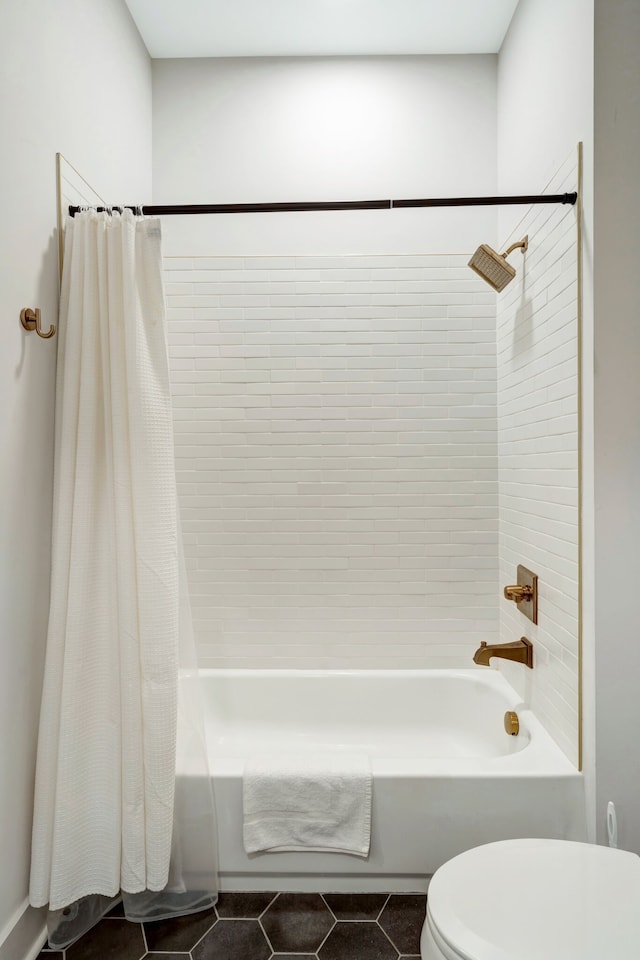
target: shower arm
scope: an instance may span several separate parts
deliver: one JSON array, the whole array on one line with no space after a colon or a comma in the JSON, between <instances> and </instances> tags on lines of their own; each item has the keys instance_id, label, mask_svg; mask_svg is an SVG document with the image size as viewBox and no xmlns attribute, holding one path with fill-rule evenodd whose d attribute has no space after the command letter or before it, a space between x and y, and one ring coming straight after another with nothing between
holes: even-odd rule
<instances>
[{"instance_id":1,"label":"shower arm","mask_svg":"<svg viewBox=\"0 0 640 960\"><path fill-rule=\"evenodd\" d=\"M521 241L513 243L505 252L500 255L506 259L511 252L518 248L522 248L523 255L527 251L528 247L528 236Z\"/></svg>"}]
</instances>

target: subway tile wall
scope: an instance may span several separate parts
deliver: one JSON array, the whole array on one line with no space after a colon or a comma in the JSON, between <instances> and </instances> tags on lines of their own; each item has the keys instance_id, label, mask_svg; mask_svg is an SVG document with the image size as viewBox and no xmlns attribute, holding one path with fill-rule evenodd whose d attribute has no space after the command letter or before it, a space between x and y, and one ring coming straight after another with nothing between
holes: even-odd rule
<instances>
[{"instance_id":1,"label":"subway tile wall","mask_svg":"<svg viewBox=\"0 0 640 960\"><path fill-rule=\"evenodd\" d=\"M497 325L500 524L500 584L514 583L517 564L522 563L539 575L539 622L536 627L505 599L500 600L500 633L503 643L526 635L534 644L534 671L504 662L500 666L571 760L578 762L578 697L579 669L578 655L578 414L577 399L578 339L577 208L569 206L532 207L506 245L528 233L530 246L523 258L519 251L509 257L519 273L498 299ZM561 169L546 190L551 193L576 190L577 168L573 157Z\"/></svg>"},{"instance_id":2,"label":"subway tile wall","mask_svg":"<svg viewBox=\"0 0 640 960\"><path fill-rule=\"evenodd\" d=\"M495 295L465 267L469 255L294 258L165 258L179 496L195 630L203 667L379 668L468 666L480 640L496 640L498 630L497 567L498 516L496 386Z\"/></svg>"}]
</instances>

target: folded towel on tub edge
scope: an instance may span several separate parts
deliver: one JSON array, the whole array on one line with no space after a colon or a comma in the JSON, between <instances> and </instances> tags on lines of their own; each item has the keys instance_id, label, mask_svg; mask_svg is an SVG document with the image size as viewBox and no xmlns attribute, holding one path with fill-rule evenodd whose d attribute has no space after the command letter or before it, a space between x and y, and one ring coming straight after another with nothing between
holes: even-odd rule
<instances>
[{"instance_id":1,"label":"folded towel on tub edge","mask_svg":"<svg viewBox=\"0 0 640 960\"><path fill-rule=\"evenodd\" d=\"M342 852L367 858L370 847L372 792L371 764L368 756L359 754L324 754L311 757L300 755L283 756L269 755L246 759L243 778L244 849L247 853L297 851Z\"/></svg>"}]
</instances>

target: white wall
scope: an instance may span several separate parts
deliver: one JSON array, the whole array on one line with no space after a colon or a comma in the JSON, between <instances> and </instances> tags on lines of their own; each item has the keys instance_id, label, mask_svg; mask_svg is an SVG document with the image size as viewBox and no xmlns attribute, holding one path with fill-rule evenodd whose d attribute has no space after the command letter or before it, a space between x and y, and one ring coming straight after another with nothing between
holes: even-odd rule
<instances>
[{"instance_id":1,"label":"white wall","mask_svg":"<svg viewBox=\"0 0 640 960\"><path fill-rule=\"evenodd\" d=\"M607 800L614 800L619 814L619 845L640 853L640 767L637 743L639 718L637 680L640 670L640 652L636 624L636 563L640 526L637 503L640 484L638 421L640 383L637 372L640 343L637 316L640 294L636 252L640 209L637 160L640 153L640 60L640 5L631 0L521 0L499 60L498 126L500 190L519 181L520 173L540 177L539 186L579 139L585 143L583 279L583 531L584 759L598 841L606 842L605 813ZM501 237L512 227L502 220Z\"/></svg>"},{"instance_id":2,"label":"white wall","mask_svg":"<svg viewBox=\"0 0 640 960\"><path fill-rule=\"evenodd\" d=\"M640 353L638 242L640 218L639 160L640 154L640 4L621 0L595 0L595 241L595 366L596 668L598 827L600 838L604 838L606 801L614 800L618 812L620 845L640 853L640 752L638 748L640 651L636 602L638 545L640 541L640 379L638 372Z\"/></svg>"},{"instance_id":3,"label":"white wall","mask_svg":"<svg viewBox=\"0 0 640 960\"><path fill-rule=\"evenodd\" d=\"M500 191L506 194L540 192L581 140L585 143L586 184L592 178L593 134L593 0L520 0L498 58L497 141L498 182ZM507 235L521 215L520 208L501 208L500 238ZM585 203L591 212L592 195L585 189Z\"/></svg>"},{"instance_id":4,"label":"white wall","mask_svg":"<svg viewBox=\"0 0 640 960\"><path fill-rule=\"evenodd\" d=\"M514 252L508 260L517 268L517 276L498 298L497 337L500 583L515 583L520 562L539 576L538 624L528 621L512 602L500 598L500 637L505 643L524 635L534 644L534 671L501 661L501 669L575 765L579 762L578 506L578 336L577 209L569 205L532 206L509 239L510 244L529 236L527 253ZM573 154L549 185L552 192L569 192L576 187L576 158Z\"/></svg>"},{"instance_id":5,"label":"white wall","mask_svg":"<svg viewBox=\"0 0 640 960\"><path fill-rule=\"evenodd\" d=\"M40 930L25 910L28 884L34 764L48 608L53 436L53 412L56 339L45 341L23 332L18 319L22 306L41 307L45 326L57 318L57 271L55 153L60 150L106 198L148 201L151 175L151 72L149 59L122 0L34 1L2 5L0 15L0 126L3 142L0 164L2 199L0 299L3 318L3 342L0 350L1 466L0 485L0 643L3 649L0 676L0 716L2 777L0 787L0 957L26 957L29 939Z\"/></svg>"},{"instance_id":6,"label":"white wall","mask_svg":"<svg viewBox=\"0 0 640 960\"><path fill-rule=\"evenodd\" d=\"M593 596L593 440L592 405L593 283L592 264L593 236L593 3L589 0L520 0L498 60L498 186L501 193L542 192L567 159L575 156L579 140L584 143L584 189L582 199L583 246L582 253L583 404L584 420L582 443L583 472L582 571L584 586L583 621L583 701L584 767L587 777L591 823L594 817L594 667ZM500 244L512 233L523 214L518 209L502 208L499 220ZM574 720L573 710L565 716L566 735ZM557 592L561 581L547 585ZM534 673L531 684L541 677ZM525 627L530 622L520 617Z\"/></svg>"},{"instance_id":7,"label":"white wall","mask_svg":"<svg viewBox=\"0 0 640 960\"><path fill-rule=\"evenodd\" d=\"M192 561L191 577L201 653L210 665L377 666L465 665L479 640L495 636L495 397L494 296L464 265L478 242L495 237L495 210L467 209L166 218L163 227L172 280L169 290L181 490ZM154 201L159 202L233 202L344 199L388 199L492 193L495 187L495 56L158 62L154 63ZM259 452L265 459L259 475L248 468Z\"/></svg>"},{"instance_id":8,"label":"white wall","mask_svg":"<svg viewBox=\"0 0 640 960\"><path fill-rule=\"evenodd\" d=\"M495 89L496 56L424 57L154 61L154 202L159 203L273 202L295 200L392 199L491 193L495 187L496 167ZM165 252L174 255L332 255L396 253L449 253L475 249L479 238L495 234L495 211L491 208L242 215L164 219Z\"/></svg>"},{"instance_id":9,"label":"white wall","mask_svg":"<svg viewBox=\"0 0 640 960\"><path fill-rule=\"evenodd\" d=\"M497 516L495 294L466 267L467 256L388 256L165 258L178 485L199 661L204 667L365 668L466 667L480 642L497 637Z\"/></svg>"}]
</instances>

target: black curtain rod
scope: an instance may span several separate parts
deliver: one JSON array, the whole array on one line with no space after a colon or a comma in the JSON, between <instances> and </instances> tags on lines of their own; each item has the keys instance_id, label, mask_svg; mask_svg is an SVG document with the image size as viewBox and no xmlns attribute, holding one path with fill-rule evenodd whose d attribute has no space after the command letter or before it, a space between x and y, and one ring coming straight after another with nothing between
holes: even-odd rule
<instances>
[{"instance_id":1,"label":"black curtain rod","mask_svg":"<svg viewBox=\"0 0 640 960\"><path fill-rule=\"evenodd\" d=\"M148 216L274 212L302 212L332 210L352 210L430 207L483 206L518 204L575 204L577 200L577 192L560 194L474 197L355 201L271 203L259 204L205 204L130 206L124 208L116 206L109 208L101 207L93 208L100 212L127 209L137 212L141 210ZM77 206L69 206L69 213L72 218L84 208Z\"/></svg>"}]
</instances>

